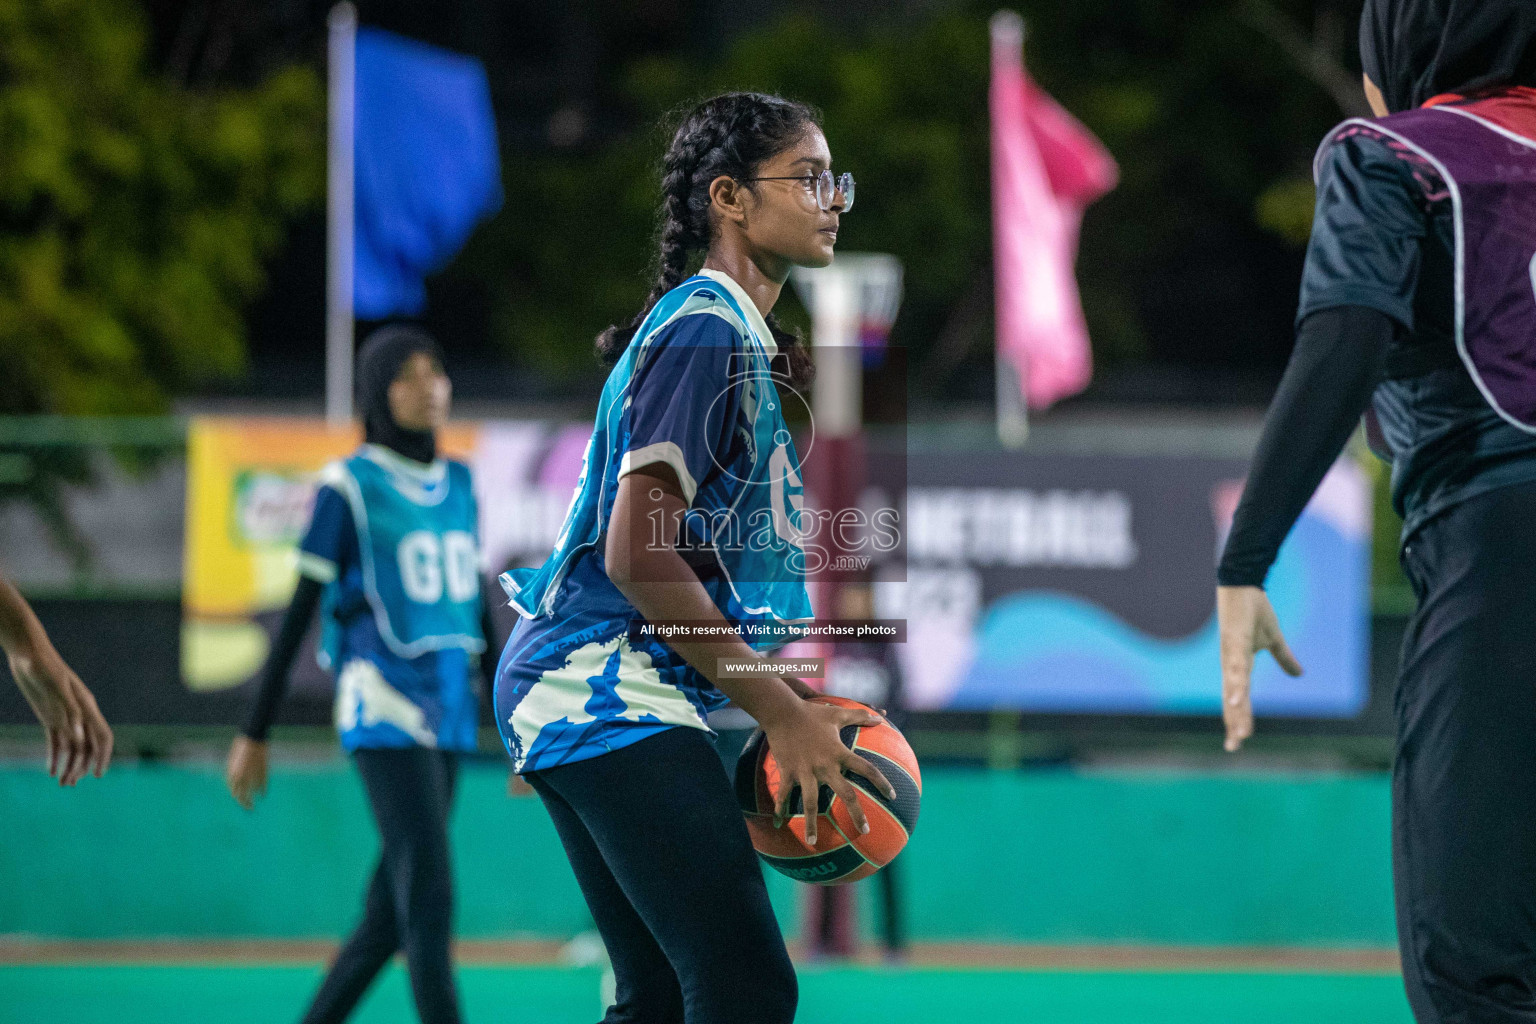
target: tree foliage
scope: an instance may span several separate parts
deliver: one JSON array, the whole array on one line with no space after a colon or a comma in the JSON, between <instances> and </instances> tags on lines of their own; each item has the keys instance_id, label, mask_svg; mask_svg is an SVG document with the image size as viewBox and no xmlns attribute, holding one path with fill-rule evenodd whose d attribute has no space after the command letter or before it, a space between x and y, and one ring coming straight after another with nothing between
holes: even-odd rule
<instances>
[{"instance_id":1,"label":"tree foliage","mask_svg":"<svg viewBox=\"0 0 1536 1024\"><path fill-rule=\"evenodd\" d=\"M667 112L721 90L750 88L778 92L819 105L837 167L855 172L860 184L858 206L843 225L842 249L895 252L907 265L906 296L893 339L911 349L916 395L990 394L991 284L988 120L988 4L881 18L860 32L808 14L793 14L749 33L706 62L693 53L651 58L622 70L618 90L637 129L569 150L507 153L508 205L452 272L473 275L494 298L496 330L505 346L553 385L590 379L592 334L631 315L648 287L661 152ZM1026 62L1034 76L1103 140L1121 165L1121 184L1086 217L1078 273L1100 365L1130 360L1277 365L1286 353L1310 201L1309 160L1315 143L1341 115L1336 95L1351 72L1317 76L1298 66L1302 25L1349 23L1359 5L1328 0L1088 0L1072 4L1033 0L1021 4L1028 28ZM1332 33L1317 40L1343 67L1348 44Z\"/></svg>"},{"instance_id":2,"label":"tree foliage","mask_svg":"<svg viewBox=\"0 0 1536 1024\"><path fill-rule=\"evenodd\" d=\"M245 362L243 311L263 285L263 260L280 243L287 219L324 196L324 95L314 70L294 66L247 90L191 91L150 68L143 12L129 0L0 0L0 368L0 412L135 413L161 410L172 393L240 372Z\"/></svg>"}]
</instances>

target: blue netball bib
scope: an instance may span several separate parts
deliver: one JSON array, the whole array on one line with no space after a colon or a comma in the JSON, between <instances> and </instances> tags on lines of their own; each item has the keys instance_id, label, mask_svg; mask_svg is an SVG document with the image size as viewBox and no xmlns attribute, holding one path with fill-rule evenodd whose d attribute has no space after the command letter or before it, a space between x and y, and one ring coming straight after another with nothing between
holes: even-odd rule
<instances>
[{"instance_id":1,"label":"blue netball bib","mask_svg":"<svg viewBox=\"0 0 1536 1024\"><path fill-rule=\"evenodd\" d=\"M452 647L478 653L486 646L480 630L480 579L476 506L469 469L460 463L440 459L423 472L378 445L364 445L355 455L323 469L320 480L346 497L358 532L363 587L380 637L395 655L407 659ZM326 616L325 653L334 664L340 635L332 616Z\"/></svg>"},{"instance_id":2,"label":"blue netball bib","mask_svg":"<svg viewBox=\"0 0 1536 1024\"><path fill-rule=\"evenodd\" d=\"M667 293L650 312L607 379L577 487L550 558L539 568L513 570L500 578L511 604L529 619L552 614L573 561L603 538L620 474L632 467L660 461L674 468L689 506L685 526L727 586L715 592L717 605L726 617L737 622L796 623L811 618L801 517L806 514L798 459L771 373L771 359L778 350L755 308L748 309L730 280L706 271ZM685 417L690 423L716 423L699 405L729 408L718 437L692 449L693 437L678 438L657 427L674 395L676 403L701 414ZM650 382L648 394L668 394L668 401L650 401L645 408L631 407L637 379L661 371L675 376L673 391ZM782 645L785 637L768 636L747 641L764 650ZM717 324L716 330L684 329L687 324ZM664 361L657 364L663 337L670 348ZM727 352L713 340L725 336ZM689 344L709 347L688 352Z\"/></svg>"}]
</instances>

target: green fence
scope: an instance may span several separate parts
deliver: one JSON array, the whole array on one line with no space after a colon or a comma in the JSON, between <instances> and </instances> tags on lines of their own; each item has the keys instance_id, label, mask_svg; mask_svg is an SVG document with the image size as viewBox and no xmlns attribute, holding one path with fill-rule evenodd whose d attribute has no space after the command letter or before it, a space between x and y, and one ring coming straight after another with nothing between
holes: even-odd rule
<instances>
[{"instance_id":1,"label":"green fence","mask_svg":"<svg viewBox=\"0 0 1536 1024\"><path fill-rule=\"evenodd\" d=\"M1168 773L997 772L948 769L928 773L921 823L900 864L914 938L989 941L1389 946L1394 941L1389 870L1387 778L1379 775L1206 776ZM71 938L335 936L352 923L377 846L358 777L339 761L275 770L268 798L250 815L232 803L215 768L124 764L72 791L60 791L31 764L0 765L0 932ZM476 765L464 771L454 824L459 932L466 937L568 936L588 926L587 916L549 821L537 800L508 798L501 769ZM788 932L795 932L794 884L773 875L773 895Z\"/></svg>"}]
</instances>

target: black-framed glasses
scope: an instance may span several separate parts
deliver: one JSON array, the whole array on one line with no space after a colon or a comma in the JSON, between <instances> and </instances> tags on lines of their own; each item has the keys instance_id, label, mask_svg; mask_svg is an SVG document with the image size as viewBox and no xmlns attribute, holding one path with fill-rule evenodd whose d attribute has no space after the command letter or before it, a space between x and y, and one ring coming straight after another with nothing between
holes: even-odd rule
<instances>
[{"instance_id":1,"label":"black-framed glasses","mask_svg":"<svg viewBox=\"0 0 1536 1024\"><path fill-rule=\"evenodd\" d=\"M808 187L813 187L818 206L824 212L830 210L835 200L836 193L841 192L843 196L843 213L849 212L854 204L855 190L855 182L851 173L845 172L835 177L829 168L818 173L792 176L760 177L739 179L746 182L759 181L799 181L807 183Z\"/></svg>"}]
</instances>

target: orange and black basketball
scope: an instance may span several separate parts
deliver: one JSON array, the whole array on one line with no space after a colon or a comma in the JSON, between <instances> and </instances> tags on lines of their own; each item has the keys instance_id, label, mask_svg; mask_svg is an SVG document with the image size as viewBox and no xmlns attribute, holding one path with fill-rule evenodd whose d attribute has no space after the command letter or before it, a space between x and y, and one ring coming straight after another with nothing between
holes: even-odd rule
<instances>
[{"instance_id":1,"label":"orange and black basketball","mask_svg":"<svg viewBox=\"0 0 1536 1024\"><path fill-rule=\"evenodd\" d=\"M796 880L820 884L842 884L870 876L893 859L905 846L918 820L922 783L916 759L904 736L886 721L874 726L846 726L840 733L844 743L872 764L894 786L896 798L889 801L864 777L845 771L844 775L857 789L871 832L860 835L844 802L826 785L821 786L818 800L817 843L813 848L805 843L805 814L800 791L791 794L791 817L782 828L774 828L774 807L780 784L778 768L761 729L752 735L737 764L734 784L755 850L768 865ZM865 710L865 705L839 697L821 697L818 701Z\"/></svg>"}]
</instances>

